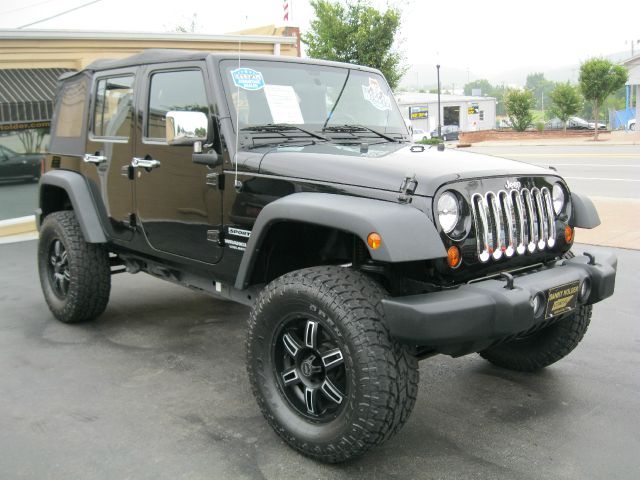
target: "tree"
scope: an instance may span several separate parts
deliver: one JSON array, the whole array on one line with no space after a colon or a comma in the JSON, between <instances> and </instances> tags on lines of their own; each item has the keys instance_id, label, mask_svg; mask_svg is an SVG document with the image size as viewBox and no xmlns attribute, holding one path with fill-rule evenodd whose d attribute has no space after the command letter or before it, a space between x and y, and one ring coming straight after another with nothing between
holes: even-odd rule
<instances>
[{"instance_id":1,"label":"tree","mask_svg":"<svg viewBox=\"0 0 640 480\"><path fill-rule=\"evenodd\" d=\"M307 55L312 58L332 60L369 66L381 70L393 90L407 69L402 64L403 56L394 49L394 41L400 25L400 11L395 8L388 8L383 14L364 1L349 2L345 5L324 0L311 0L310 4L314 10L315 16L311 23L309 31L302 35L300 40L307 45Z\"/></svg>"},{"instance_id":2,"label":"tree","mask_svg":"<svg viewBox=\"0 0 640 480\"><path fill-rule=\"evenodd\" d=\"M482 95L490 95L490 92L494 90L494 87L490 84L488 80L484 79L478 79L468 83L464 87L464 95L472 95L473 89L480 89Z\"/></svg>"},{"instance_id":3,"label":"tree","mask_svg":"<svg viewBox=\"0 0 640 480\"><path fill-rule=\"evenodd\" d=\"M566 83L559 83L551 93L550 96L552 104L551 110L552 114L558 117L563 122L564 130L566 133L567 124L567 120L578 112L582 107L583 101L579 92L578 89L568 82Z\"/></svg>"},{"instance_id":4,"label":"tree","mask_svg":"<svg viewBox=\"0 0 640 480\"><path fill-rule=\"evenodd\" d=\"M527 129L532 124L533 118L531 111L535 104L535 100L531 91L527 90L522 91L516 90L508 90L505 95L504 99L506 112L513 127L517 131L521 132Z\"/></svg>"},{"instance_id":5,"label":"tree","mask_svg":"<svg viewBox=\"0 0 640 480\"><path fill-rule=\"evenodd\" d=\"M531 91L535 100L535 108L540 110L544 108L544 100L548 99L555 86L555 82L545 79L544 74L540 72L528 74L526 81L525 88Z\"/></svg>"},{"instance_id":6,"label":"tree","mask_svg":"<svg viewBox=\"0 0 640 480\"><path fill-rule=\"evenodd\" d=\"M612 63L608 60L603 58L593 58L584 62L580 67L579 82L582 93L586 100L593 102L593 108L596 124L594 140L598 140L598 130L597 126L599 115L599 108L610 94L621 88L626 83L628 76L627 70L623 67Z\"/></svg>"}]
</instances>

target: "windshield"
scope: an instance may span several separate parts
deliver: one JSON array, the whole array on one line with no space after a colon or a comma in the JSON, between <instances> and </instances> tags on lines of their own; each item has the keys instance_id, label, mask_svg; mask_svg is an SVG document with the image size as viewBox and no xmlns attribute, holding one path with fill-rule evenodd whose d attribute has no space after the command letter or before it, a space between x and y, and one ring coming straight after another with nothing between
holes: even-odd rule
<instances>
[{"instance_id":1,"label":"windshield","mask_svg":"<svg viewBox=\"0 0 640 480\"><path fill-rule=\"evenodd\" d=\"M382 133L404 135L409 134L385 78L378 74L339 67L271 61L247 61L227 60L221 62L223 81L234 122L237 113L240 129L271 124L284 124L301 126L309 130L319 131L323 129L345 125L357 125L372 128Z\"/></svg>"}]
</instances>

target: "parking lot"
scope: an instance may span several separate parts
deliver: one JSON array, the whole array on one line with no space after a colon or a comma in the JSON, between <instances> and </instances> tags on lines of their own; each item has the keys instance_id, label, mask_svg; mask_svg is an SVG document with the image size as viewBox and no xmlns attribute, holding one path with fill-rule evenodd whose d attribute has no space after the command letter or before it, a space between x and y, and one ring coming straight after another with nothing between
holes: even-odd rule
<instances>
[{"instance_id":1,"label":"parking lot","mask_svg":"<svg viewBox=\"0 0 640 480\"><path fill-rule=\"evenodd\" d=\"M51 316L40 293L35 264L35 241L1 245L0 301L0 478L106 479L317 478L533 479L640 478L639 387L640 334L637 321L640 257L638 251L617 250L620 262L616 295L595 309L592 325L580 347L566 359L538 374L519 374L494 368L475 355L455 359L439 356L421 362L421 384L417 405L405 428L390 441L355 462L334 466L319 464L291 451L264 422L251 394L244 370L245 307L217 300L143 275L115 275L110 305L103 317L93 323L73 326L57 323ZM578 252L598 248L576 246Z\"/></svg>"}]
</instances>

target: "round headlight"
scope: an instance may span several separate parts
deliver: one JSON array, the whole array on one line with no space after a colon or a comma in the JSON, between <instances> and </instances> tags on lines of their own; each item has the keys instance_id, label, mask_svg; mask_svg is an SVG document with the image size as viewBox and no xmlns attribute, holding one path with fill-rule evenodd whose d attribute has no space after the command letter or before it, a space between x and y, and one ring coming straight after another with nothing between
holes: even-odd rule
<instances>
[{"instance_id":1,"label":"round headlight","mask_svg":"<svg viewBox=\"0 0 640 480\"><path fill-rule=\"evenodd\" d=\"M452 192L445 192L440 197L437 204L437 214L440 225L444 231L447 234L453 231L457 224L460 216L460 210L457 198Z\"/></svg>"},{"instance_id":2,"label":"round headlight","mask_svg":"<svg viewBox=\"0 0 640 480\"><path fill-rule=\"evenodd\" d=\"M565 205L565 195L564 188L558 183L553 184L552 192L553 208L556 215L560 214Z\"/></svg>"}]
</instances>

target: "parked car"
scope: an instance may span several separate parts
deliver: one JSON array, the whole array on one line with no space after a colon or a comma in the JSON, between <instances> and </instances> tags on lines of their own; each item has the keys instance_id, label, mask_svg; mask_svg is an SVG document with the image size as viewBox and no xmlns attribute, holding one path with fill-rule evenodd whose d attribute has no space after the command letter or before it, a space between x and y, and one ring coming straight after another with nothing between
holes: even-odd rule
<instances>
[{"instance_id":1,"label":"parked car","mask_svg":"<svg viewBox=\"0 0 640 480\"><path fill-rule=\"evenodd\" d=\"M39 180L41 173L41 167L43 158L43 154L25 153L18 153L5 146L0 145L0 182L25 180L34 181Z\"/></svg>"},{"instance_id":2,"label":"parked car","mask_svg":"<svg viewBox=\"0 0 640 480\"><path fill-rule=\"evenodd\" d=\"M569 117L568 121L567 122L567 128L569 129L582 130L590 129L589 122L579 117Z\"/></svg>"},{"instance_id":3,"label":"parked car","mask_svg":"<svg viewBox=\"0 0 640 480\"><path fill-rule=\"evenodd\" d=\"M598 123L598 130L606 130L607 128L606 124L600 123ZM595 124L596 126L595 122L588 122L588 125L589 129L595 130L596 129Z\"/></svg>"},{"instance_id":4,"label":"parked car","mask_svg":"<svg viewBox=\"0 0 640 480\"><path fill-rule=\"evenodd\" d=\"M414 128L412 138L413 142L420 142L420 141L429 139L430 137L429 133L424 130Z\"/></svg>"},{"instance_id":5,"label":"parked car","mask_svg":"<svg viewBox=\"0 0 640 480\"><path fill-rule=\"evenodd\" d=\"M441 127L441 136L443 141L453 140L457 140L459 138L458 133L459 135L459 127L456 125L446 125ZM431 133L431 138L438 138L438 130L436 127Z\"/></svg>"},{"instance_id":6,"label":"parked car","mask_svg":"<svg viewBox=\"0 0 640 480\"><path fill-rule=\"evenodd\" d=\"M152 49L125 59L95 61L82 71L61 76L52 123L50 149L39 187L37 261L43 295L54 317L67 324L96 319L107 308L113 274L141 272L250 307L245 343L248 383L266 420L290 447L319 461L346 461L387 440L404 426L415 406L419 383L418 361L440 353L456 357L477 352L494 365L517 371L539 371L566 356L578 345L589 325L593 304L613 295L617 261L613 253L581 246L577 257L571 253L575 227L592 228L600 223L595 207L584 195L572 191L557 171L517 161L449 149L415 148L389 86L379 70L351 64L271 56ZM222 365L206 372L222 381L236 381ZM327 88L343 91L329 112L325 111ZM576 381L557 369L553 384ZM213 408L215 402L198 397L199 408ZM445 136L457 135L457 128L444 127ZM85 115L69 115L84 108Z\"/></svg>"}]
</instances>

